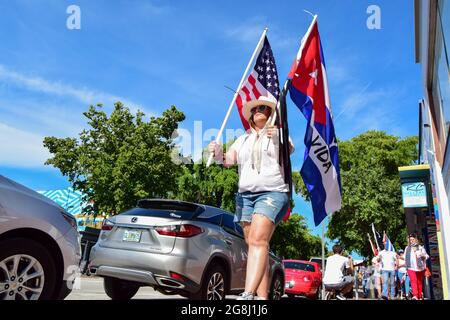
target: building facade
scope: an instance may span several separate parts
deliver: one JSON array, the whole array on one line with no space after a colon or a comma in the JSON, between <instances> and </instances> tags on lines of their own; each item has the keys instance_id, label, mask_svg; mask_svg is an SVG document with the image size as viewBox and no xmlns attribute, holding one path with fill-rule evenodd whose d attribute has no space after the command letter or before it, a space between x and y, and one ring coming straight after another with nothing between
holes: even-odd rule
<instances>
[{"instance_id":1,"label":"building facade","mask_svg":"<svg viewBox=\"0 0 450 320\"><path fill-rule=\"evenodd\" d=\"M450 149L449 145L450 129L450 82L449 59L450 37L450 0L414 0L415 18L415 51L416 63L421 63L423 86L423 98L419 103L419 163L430 165L430 180L432 191L437 244L439 251L439 262L442 279L442 293L444 299L450 299L449 283L450 265L450 217L449 213L450 185Z\"/></svg>"}]
</instances>

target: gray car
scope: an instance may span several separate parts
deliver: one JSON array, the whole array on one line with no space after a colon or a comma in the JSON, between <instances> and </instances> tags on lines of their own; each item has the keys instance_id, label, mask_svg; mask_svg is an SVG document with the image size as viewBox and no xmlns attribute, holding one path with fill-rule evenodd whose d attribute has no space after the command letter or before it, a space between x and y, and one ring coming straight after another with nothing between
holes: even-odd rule
<instances>
[{"instance_id":1,"label":"gray car","mask_svg":"<svg viewBox=\"0 0 450 320\"><path fill-rule=\"evenodd\" d=\"M75 218L54 202L42 195L5 177L0 175L0 300L64 299L71 291L72 285L77 275L81 254L80 239L77 231Z\"/></svg>"},{"instance_id":2,"label":"gray car","mask_svg":"<svg viewBox=\"0 0 450 320\"><path fill-rule=\"evenodd\" d=\"M178 294L192 299L221 300L228 294L236 294L244 290L247 258L247 246L245 242L242 227L233 221L233 214L214 207L181 201L153 199L151 200L140 200L137 207L106 220L98 241L91 251L89 269L90 273L104 278L104 290L111 299L131 299L141 286L150 286L164 294ZM284 269L280 259L271 253L270 258L270 299L280 299L284 292Z\"/></svg>"}]
</instances>

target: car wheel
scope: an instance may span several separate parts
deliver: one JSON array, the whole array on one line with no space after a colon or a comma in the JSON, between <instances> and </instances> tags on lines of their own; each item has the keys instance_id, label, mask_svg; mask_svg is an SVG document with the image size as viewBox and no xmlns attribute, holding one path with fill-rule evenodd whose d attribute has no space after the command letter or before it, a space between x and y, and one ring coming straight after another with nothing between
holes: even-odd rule
<instances>
[{"instance_id":1,"label":"car wheel","mask_svg":"<svg viewBox=\"0 0 450 320\"><path fill-rule=\"evenodd\" d=\"M191 299L210 300L223 300L226 295L226 283L227 279L226 277L226 273L223 267L217 264L213 264L207 271L204 278L199 292L190 295Z\"/></svg>"},{"instance_id":2,"label":"car wheel","mask_svg":"<svg viewBox=\"0 0 450 320\"><path fill-rule=\"evenodd\" d=\"M55 263L49 251L42 245L32 240L24 238L14 238L0 242L0 300L40 300L53 299L56 288L56 270Z\"/></svg>"},{"instance_id":3,"label":"car wheel","mask_svg":"<svg viewBox=\"0 0 450 320\"><path fill-rule=\"evenodd\" d=\"M282 276L279 272L276 272L273 276L270 288L269 299L272 300L280 300L283 294L283 284L284 284Z\"/></svg>"},{"instance_id":4,"label":"car wheel","mask_svg":"<svg viewBox=\"0 0 450 320\"><path fill-rule=\"evenodd\" d=\"M317 290L316 294L314 295L313 299L318 300L322 300L322 290L320 286Z\"/></svg>"},{"instance_id":5,"label":"car wheel","mask_svg":"<svg viewBox=\"0 0 450 320\"><path fill-rule=\"evenodd\" d=\"M139 286L133 283L115 278L105 277L104 280L104 289L106 294L113 300L129 300L136 294L139 289Z\"/></svg>"}]
</instances>

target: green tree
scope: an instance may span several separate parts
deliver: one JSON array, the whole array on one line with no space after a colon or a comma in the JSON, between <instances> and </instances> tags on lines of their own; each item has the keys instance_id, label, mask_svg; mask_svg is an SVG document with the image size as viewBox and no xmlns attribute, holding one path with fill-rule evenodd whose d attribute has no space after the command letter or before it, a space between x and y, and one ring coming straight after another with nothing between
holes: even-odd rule
<instances>
[{"instance_id":1,"label":"green tree","mask_svg":"<svg viewBox=\"0 0 450 320\"><path fill-rule=\"evenodd\" d=\"M183 165L181 174L177 179L178 190L174 197L180 200L195 202L218 207L231 212L235 212L235 195L238 190L238 183L239 179L237 166L233 166L228 168L214 163L206 168L206 160L209 156L209 150L205 148L202 155L202 159L195 163L187 164ZM234 141L234 139L227 142L223 147L224 153Z\"/></svg>"},{"instance_id":2,"label":"green tree","mask_svg":"<svg viewBox=\"0 0 450 320\"><path fill-rule=\"evenodd\" d=\"M292 214L286 222L279 224L272 237L271 246L272 250L279 256L288 259L296 259L309 260L310 257L315 256L321 256L321 238L317 236L312 235L307 227L304 217L297 214Z\"/></svg>"},{"instance_id":3,"label":"green tree","mask_svg":"<svg viewBox=\"0 0 450 320\"><path fill-rule=\"evenodd\" d=\"M417 137L398 138L381 131L369 131L346 141L339 141L339 150L342 190L342 207L340 211L333 214L329 222L327 234L329 238L338 240L349 252L355 251L368 258L372 254L366 233L372 234L371 223L375 225L379 232L385 231L396 248L403 247L406 243L406 228L404 211L402 207L401 188L398 171L398 167L412 164L417 158ZM305 187L298 174L295 178L296 182L296 190L303 195L305 199L310 201Z\"/></svg>"},{"instance_id":4,"label":"green tree","mask_svg":"<svg viewBox=\"0 0 450 320\"><path fill-rule=\"evenodd\" d=\"M163 112L162 117L151 117L147 123L144 119L144 113L138 111L135 117L120 101L114 104L114 109L109 117L102 109L102 105L90 106L87 112L83 113L88 121L89 129L85 129L79 134L79 138L69 138L46 137L44 141L44 145L54 157L47 160L45 164L52 165L60 170L63 175L68 177L74 188L84 193L87 201L93 201L94 205L90 211L95 214L102 213L116 214L135 205L138 199L150 197L165 197L171 192L176 192L176 180L181 168L171 160L171 152L173 148L172 133L178 128L178 124L185 119L185 115L174 106Z\"/></svg>"},{"instance_id":5,"label":"green tree","mask_svg":"<svg viewBox=\"0 0 450 320\"><path fill-rule=\"evenodd\" d=\"M229 168L223 168L214 164L209 167L203 162L184 166L183 165L182 174L177 178L178 190L175 197L180 200L195 202L218 207L231 212L235 212L235 194L238 189L238 174L235 167Z\"/></svg>"}]
</instances>

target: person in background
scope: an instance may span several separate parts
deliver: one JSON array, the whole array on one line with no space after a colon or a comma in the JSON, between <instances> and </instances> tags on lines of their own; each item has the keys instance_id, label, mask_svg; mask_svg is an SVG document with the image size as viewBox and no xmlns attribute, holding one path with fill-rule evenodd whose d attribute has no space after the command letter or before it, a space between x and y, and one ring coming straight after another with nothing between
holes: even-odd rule
<instances>
[{"instance_id":1,"label":"person in background","mask_svg":"<svg viewBox=\"0 0 450 320\"><path fill-rule=\"evenodd\" d=\"M326 290L337 290L336 298L340 300L346 300L345 295L350 292L353 288L354 281L353 276L349 275L345 275L346 271L352 274L354 269L352 257L345 257L342 255L342 247L339 245L334 245L332 249L334 254L327 258L325 271L323 281Z\"/></svg>"},{"instance_id":2,"label":"person in background","mask_svg":"<svg viewBox=\"0 0 450 320\"><path fill-rule=\"evenodd\" d=\"M412 288L413 294L412 300L423 300L423 280L426 268L426 261L429 257L424 247L420 245L416 233L411 233L409 236L409 245L405 249L405 259L407 271L410 279L410 283Z\"/></svg>"},{"instance_id":3,"label":"person in background","mask_svg":"<svg viewBox=\"0 0 450 320\"><path fill-rule=\"evenodd\" d=\"M372 260L373 276L372 274L373 285L376 291L376 297L379 299L381 299L382 292L381 291L381 264L378 259L378 256L374 256Z\"/></svg>"},{"instance_id":4,"label":"person in background","mask_svg":"<svg viewBox=\"0 0 450 320\"><path fill-rule=\"evenodd\" d=\"M369 294L369 290L370 286L369 286L372 273L373 269L372 266L367 266L367 262L365 261L364 260L364 264L361 268L362 285L363 293L364 298L368 298Z\"/></svg>"},{"instance_id":5,"label":"person in background","mask_svg":"<svg viewBox=\"0 0 450 320\"><path fill-rule=\"evenodd\" d=\"M400 298L403 299L407 299L409 292L410 289L409 278L406 267L406 263L404 253L404 251L400 249L397 254L398 254L398 261L397 278L400 284Z\"/></svg>"},{"instance_id":6,"label":"person in background","mask_svg":"<svg viewBox=\"0 0 450 320\"><path fill-rule=\"evenodd\" d=\"M385 249L384 244L380 244L381 251L379 252L378 259L381 264L381 270L383 282L382 283L382 298L387 300L388 298L393 299L395 296L395 276L397 268L397 254L393 251L389 251ZM388 285L390 288L390 294L389 296L388 289Z\"/></svg>"}]
</instances>

